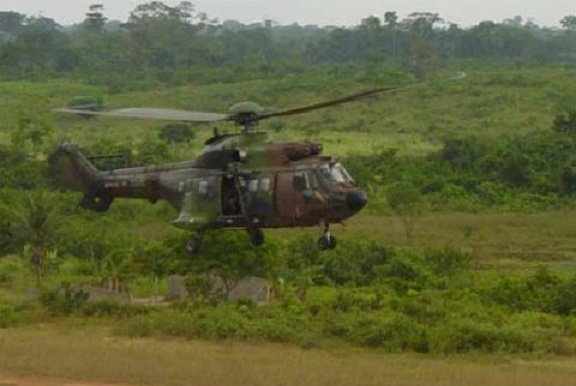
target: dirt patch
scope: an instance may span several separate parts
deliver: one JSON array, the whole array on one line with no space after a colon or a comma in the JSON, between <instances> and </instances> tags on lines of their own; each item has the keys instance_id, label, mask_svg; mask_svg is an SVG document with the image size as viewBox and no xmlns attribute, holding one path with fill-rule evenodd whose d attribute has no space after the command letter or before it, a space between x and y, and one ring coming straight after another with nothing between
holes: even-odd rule
<instances>
[{"instance_id":1,"label":"dirt patch","mask_svg":"<svg viewBox=\"0 0 576 386\"><path fill-rule=\"evenodd\" d=\"M93 383L82 381L78 381L63 379L51 378L29 377L11 376L0 374L0 386L128 386L126 385L108 383Z\"/></svg>"}]
</instances>

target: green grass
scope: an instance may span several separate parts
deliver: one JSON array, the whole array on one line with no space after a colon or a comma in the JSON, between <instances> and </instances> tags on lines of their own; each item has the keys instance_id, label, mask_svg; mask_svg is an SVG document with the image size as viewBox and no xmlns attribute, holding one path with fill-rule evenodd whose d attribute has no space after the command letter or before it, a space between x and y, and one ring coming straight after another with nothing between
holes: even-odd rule
<instances>
[{"instance_id":1,"label":"green grass","mask_svg":"<svg viewBox=\"0 0 576 386\"><path fill-rule=\"evenodd\" d=\"M285 139L317 138L325 143L326 152L340 156L356 152L372 152L383 147L397 147L408 154L424 154L437 148L440 138L467 133L490 137L536 130L547 130L559 108L576 100L576 88L571 81L576 74L576 69L541 67L543 68L471 71L465 80L418 88L402 93L317 111L306 114L262 122L262 128L271 130L272 138ZM378 85L368 85L349 79L335 78L309 73L299 77L228 84L200 85L108 95L104 95L106 108L134 106L170 107L206 111L226 112L229 106L238 101L250 100L272 109L280 109L305 105L337 97ZM18 111L26 111L30 102L44 100L52 107L64 106L74 96L90 94L103 95L102 89L68 81L55 81L44 83L0 83L0 140L4 142L8 139L7 134L16 123ZM120 119L87 119L54 114L56 129L52 140L66 138L82 144L89 144L102 138L128 143L147 135L154 135L163 122ZM199 125L201 133L189 155L199 150L204 139L210 135L212 125ZM235 130L228 124L218 124L222 130ZM278 134L274 132L275 125L283 125L283 131Z\"/></svg>"},{"instance_id":2,"label":"green grass","mask_svg":"<svg viewBox=\"0 0 576 386\"><path fill-rule=\"evenodd\" d=\"M416 218L412 241L407 242L401 219L395 216L362 213L348 220L344 226L332 226L332 233L341 242L354 239L376 240L383 245L421 249L431 247L448 245L471 253L481 263L487 265L504 265L520 267L527 265L548 263L554 265L564 262L572 265L576 263L576 241L573 236L576 231L576 213L572 211L549 211L534 213L428 213ZM294 229L287 229L266 232L272 236L287 237L295 237L300 234L320 234L319 230L313 229L302 230Z\"/></svg>"}]
</instances>

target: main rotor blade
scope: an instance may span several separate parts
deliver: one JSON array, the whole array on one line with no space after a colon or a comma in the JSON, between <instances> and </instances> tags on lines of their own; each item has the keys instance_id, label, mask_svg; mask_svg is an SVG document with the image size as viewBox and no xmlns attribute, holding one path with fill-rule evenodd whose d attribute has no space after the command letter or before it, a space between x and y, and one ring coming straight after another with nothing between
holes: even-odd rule
<instances>
[{"instance_id":1,"label":"main rotor blade","mask_svg":"<svg viewBox=\"0 0 576 386\"><path fill-rule=\"evenodd\" d=\"M201 122L214 122L229 119L229 115L225 114L192 111L176 109L160 108L128 108L106 111L93 111L70 108L60 108L53 110L56 112L69 113L85 115L124 117L147 119L169 120L178 121Z\"/></svg>"},{"instance_id":2,"label":"main rotor blade","mask_svg":"<svg viewBox=\"0 0 576 386\"><path fill-rule=\"evenodd\" d=\"M311 111L342 104L357 101L369 97L395 93L426 85L429 82L423 82L401 87L378 88L364 91L339 98L306 106L299 107L285 110L273 113L263 114L258 116L257 120L267 119L272 117L276 117L300 114ZM445 81L458 80L466 77L466 73L460 72L454 76L445 80Z\"/></svg>"}]
</instances>

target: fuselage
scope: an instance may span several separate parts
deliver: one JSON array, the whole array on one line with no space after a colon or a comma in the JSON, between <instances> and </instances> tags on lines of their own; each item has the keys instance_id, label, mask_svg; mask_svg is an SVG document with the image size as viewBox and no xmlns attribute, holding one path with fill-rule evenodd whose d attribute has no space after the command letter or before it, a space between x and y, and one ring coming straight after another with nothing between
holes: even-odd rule
<instances>
[{"instance_id":1,"label":"fuselage","mask_svg":"<svg viewBox=\"0 0 576 386\"><path fill-rule=\"evenodd\" d=\"M192 229L209 228L237 228L255 226L266 228L312 226L324 223L340 222L358 212L366 203L366 196L342 166L332 158L321 155L321 145L309 142L263 143L261 138L241 136L224 136L211 139L199 157L191 161L103 171L89 174L83 184L85 195L98 198L110 203L116 198L139 198L151 201L167 200L180 215L172 222L175 226Z\"/></svg>"}]
</instances>

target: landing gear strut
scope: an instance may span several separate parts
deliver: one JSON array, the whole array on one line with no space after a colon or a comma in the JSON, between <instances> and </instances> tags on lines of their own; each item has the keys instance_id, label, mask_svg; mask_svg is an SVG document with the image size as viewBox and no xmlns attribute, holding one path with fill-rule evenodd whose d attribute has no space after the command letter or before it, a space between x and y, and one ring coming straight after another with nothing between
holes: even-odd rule
<instances>
[{"instance_id":1,"label":"landing gear strut","mask_svg":"<svg viewBox=\"0 0 576 386\"><path fill-rule=\"evenodd\" d=\"M185 250L188 254L193 255L198 254L201 248L203 240L204 233L202 231L198 231L197 235L192 236L186 240L185 245Z\"/></svg>"},{"instance_id":2,"label":"landing gear strut","mask_svg":"<svg viewBox=\"0 0 576 386\"><path fill-rule=\"evenodd\" d=\"M85 209L91 210L95 212L104 212L108 210L115 197L108 193L104 193L97 195L86 193L83 197L79 205Z\"/></svg>"},{"instance_id":3,"label":"landing gear strut","mask_svg":"<svg viewBox=\"0 0 576 386\"><path fill-rule=\"evenodd\" d=\"M251 227L247 229L249 236L251 244L255 246L261 246L264 242L264 234L262 230L256 227Z\"/></svg>"},{"instance_id":4,"label":"landing gear strut","mask_svg":"<svg viewBox=\"0 0 576 386\"><path fill-rule=\"evenodd\" d=\"M324 228L323 235L318 238L317 243L320 250L325 251L323 250L334 249L336 246L336 238L331 235L329 228L329 224L327 221L324 225Z\"/></svg>"}]
</instances>

